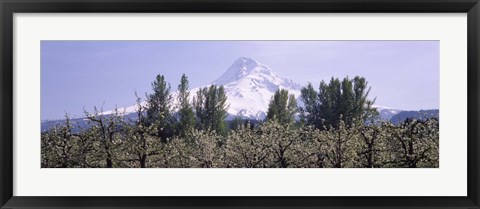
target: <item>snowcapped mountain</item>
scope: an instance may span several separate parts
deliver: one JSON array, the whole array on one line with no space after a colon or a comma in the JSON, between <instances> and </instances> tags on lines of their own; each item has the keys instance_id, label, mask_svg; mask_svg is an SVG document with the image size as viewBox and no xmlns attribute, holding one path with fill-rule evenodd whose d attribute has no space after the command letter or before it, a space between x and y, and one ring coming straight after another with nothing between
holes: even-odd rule
<instances>
[{"instance_id":1,"label":"snowcapped mountain","mask_svg":"<svg viewBox=\"0 0 480 209\"><path fill-rule=\"evenodd\" d=\"M210 84L213 85L223 85L227 95L228 115L227 120L230 120L238 116L250 119L261 120L265 118L269 103L275 92L279 89L284 89L288 90L290 94L294 94L297 99L297 104L301 107L304 105L300 98L302 86L289 79L281 77L268 67L259 63L252 58L240 57L217 79ZM372 106L378 109L381 119L389 121L395 116L405 111L385 106L376 105ZM138 104L126 107L117 108L119 114L132 118L136 117L135 112L138 108ZM65 123L63 119L57 120L41 121L42 131L59 124ZM178 92L172 91L172 99L173 97L172 106L174 112L178 107L176 99ZM210 85L198 87L190 90L190 101L193 101L193 98L199 89ZM86 126L86 117L79 118L71 118L75 121ZM108 115L114 113L114 110L100 112L103 115ZM140 106L145 106L148 104L144 101ZM438 109L436 114L438 117ZM413 113L409 113L411 116Z\"/></svg>"},{"instance_id":2,"label":"snowcapped mountain","mask_svg":"<svg viewBox=\"0 0 480 209\"><path fill-rule=\"evenodd\" d=\"M215 85L223 85L227 95L228 115L228 120L238 116L246 118L260 120L265 118L269 103L275 92L279 89L284 89L288 90L290 94L294 94L297 99L297 104L303 107L303 103L300 98L302 86L294 82L290 79L280 77L275 72L265 65L259 63L252 58L240 57L217 79L210 84ZM388 120L403 110L400 110L384 106L374 105L379 112L382 119ZM118 111L126 115L135 112L137 105L123 108L118 108ZM190 90L190 101L192 101L198 90L209 85L195 88ZM177 92L171 92L174 99L172 106L175 108L178 102L174 100L177 96ZM100 113L106 115L114 112L111 110ZM141 105L147 105L144 101Z\"/></svg>"},{"instance_id":3,"label":"snowcapped mountain","mask_svg":"<svg viewBox=\"0 0 480 209\"><path fill-rule=\"evenodd\" d=\"M265 65L259 63L252 58L240 57L217 79L213 81L211 85L223 85L226 90L229 120L237 116L252 119L264 119L267 111L270 100L274 94L279 88L288 90L290 94L294 94L299 105L303 104L300 100L300 91L302 86L294 82L290 79L282 78ZM126 115L133 112L137 109L136 105L123 108L118 108L119 112ZM210 85L195 88L190 90L190 101L193 101L193 98L199 89ZM177 96L177 92L171 92L174 99L172 106L175 107L178 102L174 100ZM113 113L113 110L101 112L105 115ZM142 105L147 104L143 101Z\"/></svg>"},{"instance_id":4,"label":"snowcapped mountain","mask_svg":"<svg viewBox=\"0 0 480 209\"><path fill-rule=\"evenodd\" d=\"M229 105L228 113L233 116L239 116L252 119L261 119L265 118L270 100L274 94L279 89L284 89L288 90L290 94L294 94L298 99L300 95L301 85L293 82L292 80L280 77L273 71L265 65L261 64L250 58L240 57L231 65L223 75L213 82L214 85L223 85L226 91L227 97L228 97L227 102Z\"/></svg>"}]
</instances>

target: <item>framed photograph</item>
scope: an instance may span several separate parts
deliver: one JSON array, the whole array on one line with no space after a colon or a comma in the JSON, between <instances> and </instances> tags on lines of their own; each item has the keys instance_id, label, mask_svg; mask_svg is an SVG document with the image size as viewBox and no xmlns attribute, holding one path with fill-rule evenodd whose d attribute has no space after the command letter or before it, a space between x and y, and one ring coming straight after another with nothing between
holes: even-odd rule
<instances>
[{"instance_id":1,"label":"framed photograph","mask_svg":"<svg viewBox=\"0 0 480 209\"><path fill-rule=\"evenodd\" d=\"M479 84L479 0L357 1L295 1L285 0L233 1L200 0L170 1L163 0L25 1L0 0L1 14L1 76L0 208L281 208L479 208L478 104Z\"/></svg>"}]
</instances>

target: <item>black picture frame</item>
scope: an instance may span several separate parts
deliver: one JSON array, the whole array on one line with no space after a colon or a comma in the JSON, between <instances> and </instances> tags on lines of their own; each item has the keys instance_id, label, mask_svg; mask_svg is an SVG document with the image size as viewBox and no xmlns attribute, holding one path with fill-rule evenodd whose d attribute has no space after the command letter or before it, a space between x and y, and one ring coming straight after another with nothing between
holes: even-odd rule
<instances>
[{"instance_id":1,"label":"black picture frame","mask_svg":"<svg viewBox=\"0 0 480 209\"><path fill-rule=\"evenodd\" d=\"M1 18L1 51L0 61L1 65L0 106L1 127L0 132L0 202L1 208L470 208L479 208L479 150L479 94L480 82L479 71L480 5L478 0L323 0L162 0L37 0L0 0ZM223 13L256 13L260 12L273 13L287 12L292 13L315 13L319 12L340 13L467 13L468 23L468 176L468 195L464 197L313 197L29 197L13 196L13 120L13 111L15 107L13 103L13 13L118 13L185 13L189 12L198 13L204 12Z\"/></svg>"}]
</instances>

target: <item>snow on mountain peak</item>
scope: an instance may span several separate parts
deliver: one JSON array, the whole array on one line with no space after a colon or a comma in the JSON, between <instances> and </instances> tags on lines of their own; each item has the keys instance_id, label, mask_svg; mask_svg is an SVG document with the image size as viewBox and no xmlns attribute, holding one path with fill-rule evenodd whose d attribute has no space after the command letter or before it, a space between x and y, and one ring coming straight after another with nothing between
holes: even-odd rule
<instances>
[{"instance_id":1,"label":"snow on mountain peak","mask_svg":"<svg viewBox=\"0 0 480 209\"><path fill-rule=\"evenodd\" d=\"M248 57L240 57L236 60L235 61L233 65L237 64L244 65L260 65L257 61L252 58Z\"/></svg>"},{"instance_id":2,"label":"snow on mountain peak","mask_svg":"<svg viewBox=\"0 0 480 209\"><path fill-rule=\"evenodd\" d=\"M270 100L274 94L279 89L284 89L288 90L290 94L294 94L299 105L303 105L299 99L300 95L301 86L290 79L283 78L277 75L270 69L266 66L258 62L251 58L240 57L216 80L211 85L220 85L224 86L227 97L227 103L229 108L227 110L230 119L236 116L252 119L264 119L267 111ZM190 101L193 101L193 98L199 89L210 85L195 88L190 90ZM177 92L172 92L173 102L172 107L176 108L178 101L176 100ZM135 106L131 106L123 109L127 113L133 112L139 107ZM106 111L101 114L111 114L113 111ZM142 105L146 105L145 101Z\"/></svg>"},{"instance_id":3,"label":"snow on mountain peak","mask_svg":"<svg viewBox=\"0 0 480 209\"><path fill-rule=\"evenodd\" d=\"M212 83L215 85L223 85L225 88L227 96L227 102L229 105L228 114L235 116L239 116L254 119L263 119L266 115L266 114L270 100L275 92L279 89L285 89L299 98L300 94L301 85L293 82L292 80L280 77L265 65L261 64L253 59L252 58L240 57L232 64L221 77Z\"/></svg>"},{"instance_id":4,"label":"snow on mountain peak","mask_svg":"<svg viewBox=\"0 0 480 209\"><path fill-rule=\"evenodd\" d=\"M213 84L218 85L225 85L243 78L251 74L273 74L273 72L266 66L259 63L253 59L245 57L241 57L236 60L233 63L223 74L223 75L213 82Z\"/></svg>"},{"instance_id":5,"label":"snow on mountain peak","mask_svg":"<svg viewBox=\"0 0 480 209\"><path fill-rule=\"evenodd\" d=\"M230 119L236 116L252 119L264 119L271 99L275 92L279 89L284 89L288 90L290 94L294 94L297 99L297 104L303 107L303 103L300 98L302 86L294 82L290 79L283 78L277 75L273 70L251 58L241 57L234 61L232 65L216 80L211 85L220 85L224 86L227 97L227 103L229 108L227 110ZM393 108L375 105L382 118L387 119L402 111ZM118 110L120 110L126 113L134 112L139 106L135 105ZM190 89L190 101L193 101L193 98L201 87ZM176 100L177 92L171 92L174 99L172 107L176 108L178 101ZM107 111L100 114L111 114L113 111ZM140 105L145 106L147 102L144 102Z\"/></svg>"}]
</instances>

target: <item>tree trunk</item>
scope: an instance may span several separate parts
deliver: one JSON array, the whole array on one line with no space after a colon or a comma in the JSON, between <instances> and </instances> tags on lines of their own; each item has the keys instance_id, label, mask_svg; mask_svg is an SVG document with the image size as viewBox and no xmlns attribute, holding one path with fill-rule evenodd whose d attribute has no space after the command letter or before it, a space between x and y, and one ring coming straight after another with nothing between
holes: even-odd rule
<instances>
[{"instance_id":1,"label":"tree trunk","mask_svg":"<svg viewBox=\"0 0 480 209\"><path fill-rule=\"evenodd\" d=\"M369 143L368 146L369 153L368 154L368 163L367 167L369 168L373 168L374 167L373 164L373 147L371 143Z\"/></svg>"},{"instance_id":2,"label":"tree trunk","mask_svg":"<svg viewBox=\"0 0 480 209\"><path fill-rule=\"evenodd\" d=\"M105 166L108 168L112 168L113 166L113 164L111 158L108 157L106 160L107 165Z\"/></svg>"},{"instance_id":3,"label":"tree trunk","mask_svg":"<svg viewBox=\"0 0 480 209\"><path fill-rule=\"evenodd\" d=\"M142 168L146 168L146 163L147 155L145 154L143 154L140 160L140 167Z\"/></svg>"}]
</instances>

